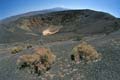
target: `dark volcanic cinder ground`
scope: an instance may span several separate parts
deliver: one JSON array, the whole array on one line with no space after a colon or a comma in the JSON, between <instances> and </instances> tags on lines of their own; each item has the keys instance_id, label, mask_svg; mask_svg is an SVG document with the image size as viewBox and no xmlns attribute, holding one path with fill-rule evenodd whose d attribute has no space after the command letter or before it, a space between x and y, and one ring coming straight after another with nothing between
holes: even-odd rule
<instances>
[{"instance_id":1,"label":"dark volcanic cinder ground","mask_svg":"<svg viewBox=\"0 0 120 80\"><path fill-rule=\"evenodd\" d=\"M32 16L25 16L21 17L14 21L14 18L12 22L8 20L6 24L4 21L0 24L0 80L120 80L120 27L120 20L106 13L93 11L91 10L69 10L67 11L55 12L43 14L39 14ZM18 65L16 64L17 60L21 55L26 54L33 54L33 49L37 47L42 47L40 46L50 48L52 51L56 56L56 61L46 73L42 74L39 76L36 74L31 74L30 70L31 69L27 68L20 70L18 69ZM72 49L82 41L85 41L94 46L96 50L102 54L102 58L100 61L87 64L83 62L77 64L71 60ZM42 31L52 26L53 27L58 27L62 26L58 32L52 35L48 36L40 36L42 35ZM16 53L18 54L11 54L11 50L12 48L18 46L23 47L23 51ZM26 48L28 44L32 45L31 49Z\"/></svg>"},{"instance_id":2,"label":"dark volcanic cinder ground","mask_svg":"<svg viewBox=\"0 0 120 80\"><path fill-rule=\"evenodd\" d=\"M31 50L25 50L17 54L11 54L8 49L6 50L1 50L0 55L0 80L37 80L120 80L119 73L120 75L120 67L119 69L120 63L120 53L120 39L118 36L113 38L108 36L109 37L108 39L106 35L105 37L100 40L101 39L96 39L96 43L95 40L90 40L87 38L89 40L85 40L87 41L91 44L101 53L102 53L102 60L98 62L94 63L84 64L85 63L76 64L71 61L70 57L71 53L71 49L76 45L79 44L79 41L70 41L72 40L67 41L50 43L45 45L46 46L50 48L55 54L57 56L57 60L56 61L52 66L50 70L44 74L40 76L38 76L35 74L30 74L29 69L22 70L18 70L16 64L16 60L18 57L19 56L25 53L31 53ZM98 43L99 41L99 45ZM37 46L39 46L38 44Z\"/></svg>"}]
</instances>

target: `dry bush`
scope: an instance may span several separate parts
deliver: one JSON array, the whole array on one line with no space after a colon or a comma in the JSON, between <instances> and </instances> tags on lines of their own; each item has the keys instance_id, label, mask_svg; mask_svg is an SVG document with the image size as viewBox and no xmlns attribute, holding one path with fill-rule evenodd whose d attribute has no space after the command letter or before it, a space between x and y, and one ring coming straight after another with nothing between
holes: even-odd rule
<instances>
[{"instance_id":1,"label":"dry bush","mask_svg":"<svg viewBox=\"0 0 120 80\"><path fill-rule=\"evenodd\" d=\"M50 49L46 48L39 48L35 49L36 54L37 54L46 58L47 58L49 64L52 64L55 60L56 56L54 55L53 54Z\"/></svg>"},{"instance_id":2,"label":"dry bush","mask_svg":"<svg viewBox=\"0 0 120 80\"><path fill-rule=\"evenodd\" d=\"M48 70L49 68L50 70L51 65L54 63L56 56L52 53L50 49L44 48L37 48L36 50L35 48L34 54L23 55L19 57L18 61L17 59L17 65L19 66L19 70L20 69L27 67L31 68L34 73L40 74Z\"/></svg>"},{"instance_id":3,"label":"dry bush","mask_svg":"<svg viewBox=\"0 0 120 80\"><path fill-rule=\"evenodd\" d=\"M14 47L11 49L11 53L14 54L21 52L23 49L24 48L17 46L19 47Z\"/></svg>"},{"instance_id":4,"label":"dry bush","mask_svg":"<svg viewBox=\"0 0 120 80\"><path fill-rule=\"evenodd\" d=\"M28 49L32 48L32 45L27 45L27 49Z\"/></svg>"},{"instance_id":5,"label":"dry bush","mask_svg":"<svg viewBox=\"0 0 120 80\"><path fill-rule=\"evenodd\" d=\"M95 48L89 44L85 42L83 42L77 46L73 48L73 53L72 51L71 59L77 62L84 61L88 63L92 61L93 62L95 62L101 60L101 54L97 52Z\"/></svg>"}]
</instances>

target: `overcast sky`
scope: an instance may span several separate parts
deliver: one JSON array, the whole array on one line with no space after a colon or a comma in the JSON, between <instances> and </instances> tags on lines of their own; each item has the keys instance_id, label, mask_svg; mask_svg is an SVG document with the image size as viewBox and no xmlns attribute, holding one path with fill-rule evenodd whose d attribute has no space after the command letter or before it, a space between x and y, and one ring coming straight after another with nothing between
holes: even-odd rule
<instances>
[{"instance_id":1,"label":"overcast sky","mask_svg":"<svg viewBox=\"0 0 120 80\"><path fill-rule=\"evenodd\" d=\"M107 12L117 17L120 17L120 0L0 0L0 19L3 19L7 17L23 13L26 13L27 12L40 10L53 8L58 7L68 8L73 9L90 9L100 11Z\"/></svg>"}]
</instances>

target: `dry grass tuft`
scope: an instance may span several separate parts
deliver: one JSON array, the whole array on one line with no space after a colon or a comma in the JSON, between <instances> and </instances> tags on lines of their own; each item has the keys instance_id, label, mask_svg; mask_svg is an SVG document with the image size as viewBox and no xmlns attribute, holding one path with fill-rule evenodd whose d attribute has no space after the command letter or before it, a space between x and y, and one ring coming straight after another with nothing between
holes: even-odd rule
<instances>
[{"instance_id":1,"label":"dry grass tuft","mask_svg":"<svg viewBox=\"0 0 120 80\"><path fill-rule=\"evenodd\" d=\"M27 49L28 49L32 48L32 45L27 45Z\"/></svg>"},{"instance_id":2,"label":"dry grass tuft","mask_svg":"<svg viewBox=\"0 0 120 80\"><path fill-rule=\"evenodd\" d=\"M97 52L95 48L91 45L85 42L83 42L77 46L73 48L73 53L72 51L71 59L74 60L74 61L79 63L81 61L85 61L87 63L92 62L96 62L100 60L101 60L101 54Z\"/></svg>"},{"instance_id":3,"label":"dry grass tuft","mask_svg":"<svg viewBox=\"0 0 120 80\"><path fill-rule=\"evenodd\" d=\"M11 50L11 54L15 54L20 52L24 49L23 48L18 46L19 47L13 47Z\"/></svg>"},{"instance_id":4,"label":"dry grass tuft","mask_svg":"<svg viewBox=\"0 0 120 80\"><path fill-rule=\"evenodd\" d=\"M20 69L27 67L31 68L32 70L31 69L32 73L37 73L39 76L42 72L43 73L49 69L50 69L51 65L54 63L56 56L52 53L50 49L44 48L37 48L36 50L35 48L35 53L33 54L24 55L20 56L18 60L17 61L17 65L19 66L19 70Z\"/></svg>"}]
</instances>

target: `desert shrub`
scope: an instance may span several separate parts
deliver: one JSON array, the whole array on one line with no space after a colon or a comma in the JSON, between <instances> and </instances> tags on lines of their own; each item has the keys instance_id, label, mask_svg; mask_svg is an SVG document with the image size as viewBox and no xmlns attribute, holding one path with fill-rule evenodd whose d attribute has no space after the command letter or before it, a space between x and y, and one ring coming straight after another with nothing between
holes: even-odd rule
<instances>
[{"instance_id":1,"label":"desert shrub","mask_svg":"<svg viewBox=\"0 0 120 80\"><path fill-rule=\"evenodd\" d=\"M32 45L27 45L27 49L28 49L32 48Z\"/></svg>"},{"instance_id":2,"label":"desert shrub","mask_svg":"<svg viewBox=\"0 0 120 80\"><path fill-rule=\"evenodd\" d=\"M83 35L77 35L76 37L75 35L74 41L80 41L83 37Z\"/></svg>"},{"instance_id":3,"label":"desert shrub","mask_svg":"<svg viewBox=\"0 0 120 80\"><path fill-rule=\"evenodd\" d=\"M81 42L79 45L74 47L72 51L71 59L76 62L85 61L87 63L92 62L90 61L95 62L101 59L101 54L97 52L95 48L91 45L85 42Z\"/></svg>"},{"instance_id":4,"label":"desert shrub","mask_svg":"<svg viewBox=\"0 0 120 80\"><path fill-rule=\"evenodd\" d=\"M52 52L50 49L44 48L38 48L34 50L34 54L23 55L18 58L17 63L19 69L26 68L24 67L29 67L31 69L32 73L37 73L39 76L42 72L43 73L48 70L49 70L51 66L54 62L56 57Z\"/></svg>"},{"instance_id":5,"label":"desert shrub","mask_svg":"<svg viewBox=\"0 0 120 80\"><path fill-rule=\"evenodd\" d=\"M12 48L11 53L14 54L21 52L23 50L22 47L18 47L20 46Z\"/></svg>"}]
</instances>

